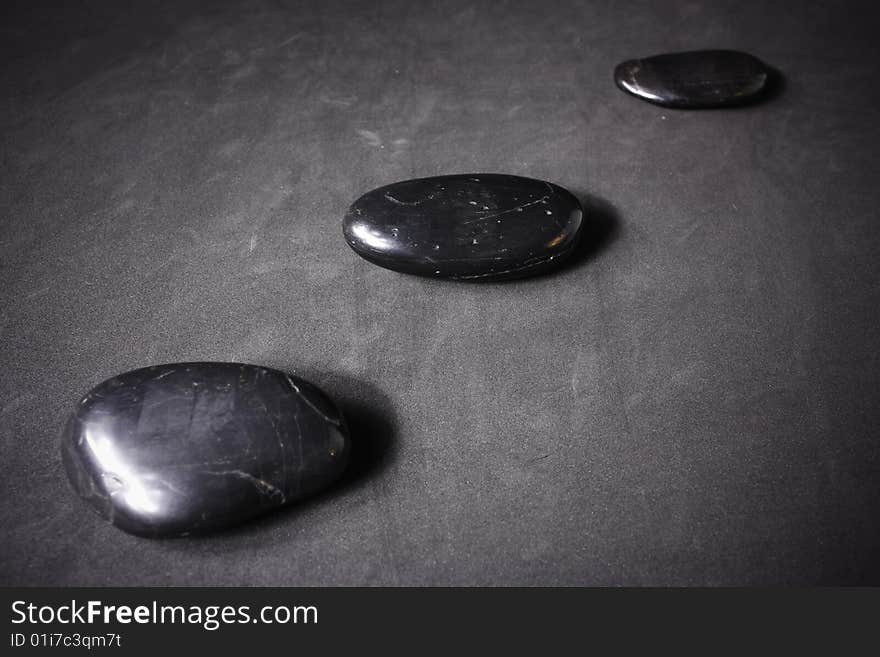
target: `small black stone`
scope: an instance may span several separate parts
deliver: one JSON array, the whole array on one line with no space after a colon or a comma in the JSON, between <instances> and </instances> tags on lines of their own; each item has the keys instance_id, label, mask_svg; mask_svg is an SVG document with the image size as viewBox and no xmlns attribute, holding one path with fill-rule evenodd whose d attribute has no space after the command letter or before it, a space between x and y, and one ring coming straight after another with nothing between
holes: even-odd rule
<instances>
[{"instance_id":1,"label":"small black stone","mask_svg":"<svg viewBox=\"0 0 880 657\"><path fill-rule=\"evenodd\" d=\"M80 401L63 432L61 452L65 468L75 491L102 516L125 531L144 536L176 536L224 528L319 491L339 477L347 463L351 446L344 420L331 401L312 384L279 371L252 365L229 363L179 363L144 368L122 374L99 384Z\"/></svg>"},{"instance_id":2,"label":"small black stone","mask_svg":"<svg viewBox=\"0 0 880 657\"><path fill-rule=\"evenodd\" d=\"M580 236L582 210L579 201L565 189L544 181L503 174L459 174L403 181L368 192L355 201L345 215L343 229L346 241L356 253L376 265L400 272L432 277L467 280L495 280L533 275L554 267L571 254Z\"/></svg>"},{"instance_id":3,"label":"small black stone","mask_svg":"<svg viewBox=\"0 0 880 657\"><path fill-rule=\"evenodd\" d=\"M677 108L706 108L740 104L753 100L765 91L771 70L754 56L742 52L727 50L707 50L665 54L623 62L615 68L614 80L621 89L650 102L663 106Z\"/></svg>"}]
</instances>

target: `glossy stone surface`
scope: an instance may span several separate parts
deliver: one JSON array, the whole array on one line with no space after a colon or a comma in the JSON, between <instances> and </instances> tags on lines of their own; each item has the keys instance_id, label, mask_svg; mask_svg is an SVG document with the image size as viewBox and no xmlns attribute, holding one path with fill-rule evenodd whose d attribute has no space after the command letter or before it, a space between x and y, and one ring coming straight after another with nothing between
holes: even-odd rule
<instances>
[{"instance_id":1,"label":"glossy stone surface","mask_svg":"<svg viewBox=\"0 0 880 657\"><path fill-rule=\"evenodd\" d=\"M377 265L400 272L442 278L476 280L495 280L536 274L555 266L572 252L580 236L582 210L579 201L565 189L544 181L502 174L460 174L403 181L368 192L353 203L344 218L343 230L346 241L360 256Z\"/></svg>"},{"instance_id":2,"label":"glossy stone surface","mask_svg":"<svg viewBox=\"0 0 880 657\"><path fill-rule=\"evenodd\" d=\"M707 108L745 103L755 99L764 92L771 72L760 60L746 53L728 50L707 50L665 54L623 62L615 68L614 80L620 88L640 98L662 106L678 108Z\"/></svg>"},{"instance_id":3,"label":"glossy stone surface","mask_svg":"<svg viewBox=\"0 0 880 657\"><path fill-rule=\"evenodd\" d=\"M276 370L235 363L181 363L144 368L116 376L95 387L79 402L62 435L62 455L67 474L76 492L102 516L127 532L148 536L184 535L227 527L274 508L306 497L329 485L343 473L351 449L344 420L331 401L321 391L305 381Z\"/></svg>"}]
</instances>

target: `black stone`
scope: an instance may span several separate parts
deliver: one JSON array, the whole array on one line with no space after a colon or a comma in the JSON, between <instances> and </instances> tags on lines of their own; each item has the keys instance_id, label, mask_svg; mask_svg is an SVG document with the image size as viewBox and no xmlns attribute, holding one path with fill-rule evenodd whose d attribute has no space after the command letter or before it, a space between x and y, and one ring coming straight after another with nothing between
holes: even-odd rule
<instances>
[{"instance_id":1,"label":"black stone","mask_svg":"<svg viewBox=\"0 0 880 657\"><path fill-rule=\"evenodd\" d=\"M754 56L742 52L727 50L705 50L657 55L649 58L626 61L617 66L614 73L615 82L621 89L650 102L667 107L680 108L705 108L741 104L754 100L766 90L771 70Z\"/></svg>"},{"instance_id":2,"label":"black stone","mask_svg":"<svg viewBox=\"0 0 880 657\"><path fill-rule=\"evenodd\" d=\"M62 459L73 487L101 516L130 533L147 536L175 536L224 528L319 491L339 477L347 463L351 447L344 421L332 402L312 384L279 371L258 366L230 363L183 363L150 367L121 374L98 385L79 402L62 435Z\"/></svg>"},{"instance_id":3,"label":"black stone","mask_svg":"<svg viewBox=\"0 0 880 657\"><path fill-rule=\"evenodd\" d=\"M345 215L343 226L345 239L354 251L371 263L399 272L441 278L477 280L496 280L537 274L555 266L571 254L580 236L582 210L579 201L565 189L547 182L516 176L496 174L459 174L403 181L370 191L354 202Z\"/></svg>"}]
</instances>

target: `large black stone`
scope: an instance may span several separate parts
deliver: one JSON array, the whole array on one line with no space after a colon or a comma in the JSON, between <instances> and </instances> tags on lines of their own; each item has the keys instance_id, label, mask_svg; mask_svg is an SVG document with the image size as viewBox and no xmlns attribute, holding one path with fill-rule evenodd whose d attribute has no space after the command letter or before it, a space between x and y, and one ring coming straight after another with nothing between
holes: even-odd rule
<instances>
[{"instance_id":1,"label":"large black stone","mask_svg":"<svg viewBox=\"0 0 880 657\"><path fill-rule=\"evenodd\" d=\"M621 89L650 102L667 107L684 108L705 108L746 103L756 98L765 91L771 70L753 56L742 52L727 50L707 50L665 54L623 62L615 68L614 80Z\"/></svg>"},{"instance_id":2,"label":"large black stone","mask_svg":"<svg viewBox=\"0 0 880 657\"><path fill-rule=\"evenodd\" d=\"M174 536L223 528L317 492L339 477L348 462L350 444L344 420L331 401L312 384L279 371L251 365L228 363L181 363L144 368L116 376L95 387L79 402L62 435L62 458L73 488L101 515L127 532L148 536Z\"/></svg>"},{"instance_id":3,"label":"large black stone","mask_svg":"<svg viewBox=\"0 0 880 657\"><path fill-rule=\"evenodd\" d=\"M551 183L517 176L494 174L461 174L403 181L368 192L353 203L344 218L343 230L346 241L363 258L382 267L411 274L452 279L495 280L536 274L555 266L572 252L579 238L582 215L580 203L571 193Z\"/></svg>"}]
</instances>

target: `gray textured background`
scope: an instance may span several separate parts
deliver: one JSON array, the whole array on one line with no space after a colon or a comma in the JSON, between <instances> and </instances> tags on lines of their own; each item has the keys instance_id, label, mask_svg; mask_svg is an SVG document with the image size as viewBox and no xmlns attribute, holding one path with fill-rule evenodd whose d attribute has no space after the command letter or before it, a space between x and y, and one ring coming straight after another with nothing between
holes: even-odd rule
<instances>
[{"instance_id":1,"label":"gray textured background","mask_svg":"<svg viewBox=\"0 0 880 657\"><path fill-rule=\"evenodd\" d=\"M4 4L0 41L2 156L0 163L0 450L0 584L659 584L880 583L880 489L878 148L877 27L870 3L664 2L320 2L169 2L115 10L110 2L78 2L41 12L42 3ZM57 455L58 434L71 407L91 386L121 371L162 362L199 359L247 361L297 372L328 390L350 415L363 452L346 484L312 501L225 534L196 540L153 541L131 537L99 521L71 494ZM594 221L591 246L575 264L554 276L507 284L452 284L399 275L365 264L341 240L341 218L349 202L372 187L410 177L473 171L507 172L553 180L585 198ZM614 65L625 58L702 46L750 50L785 73L786 88L765 104L733 110L682 112L651 106L617 91L610 78Z\"/></svg>"}]
</instances>

